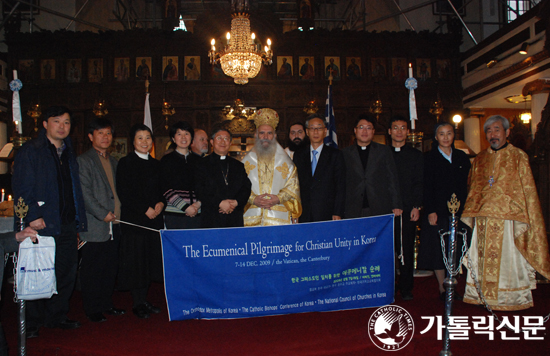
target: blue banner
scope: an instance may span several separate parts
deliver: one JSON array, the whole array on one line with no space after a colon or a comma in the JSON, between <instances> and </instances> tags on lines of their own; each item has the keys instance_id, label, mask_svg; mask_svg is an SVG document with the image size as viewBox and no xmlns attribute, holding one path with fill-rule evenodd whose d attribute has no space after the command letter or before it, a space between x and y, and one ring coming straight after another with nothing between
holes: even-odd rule
<instances>
[{"instance_id":1,"label":"blue banner","mask_svg":"<svg viewBox=\"0 0 550 356\"><path fill-rule=\"evenodd\" d=\"M293 225L220 229L182 230L161 230L166 296L170 320L240 318L306 312L344 310L387 305L394 301L394 275L393 214L366 218Z\"/></svg>"}]
</instances>

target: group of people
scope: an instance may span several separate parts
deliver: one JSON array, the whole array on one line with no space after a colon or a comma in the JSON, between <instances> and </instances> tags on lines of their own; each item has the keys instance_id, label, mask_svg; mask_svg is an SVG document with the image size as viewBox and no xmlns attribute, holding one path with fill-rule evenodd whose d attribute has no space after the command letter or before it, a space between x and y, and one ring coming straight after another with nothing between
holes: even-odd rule
<instances>
[{"instance_id":1,"label":"group of people","mask_svg":"<svg viewBox=\"0 0 550 356\"><path fill-rule=\"evenodd\" d=\"M134 314L141 319L162 311L146 300L150 282L162 281L162 260L158 229L186 229L276 225L357 218L386 214L395 214L395 244L399 262L400 276L396 287L405 301L413 299L414 246L416 223L422 219L421 253L418 257L418 268L434 270L442 293L445 274L439 231L449 229L447 202L454 192L462 204L458 213L473 233L467 268L475 272L487 302L496 309L515 310L531 307L534 269L550 278L550 260L540 206L526 154L506 142L509 131L509 121L500 116L489 117L484 128L491 147L477 156L472 167L466 154L454 147L454 127L443 122L436 127L433 149L425 154L407 145L408 121L402 117L392 117L388 130L391 146L374 142L376 118L362 114L354 124L355 143L341 150L324 144L327 128L324 118L314 114L303 123L290 124L288 148L284 149L277 141L278 113L268 108L258 110L254 117L256 128L254 146L241 162L229 156L233 134L223 126L214 127L209 140L206 132L181 121L169 129L173 148L159 160L152 157L153 135L147 126L138 123L131 128L129 136L135 150L117 162L109 153L114 134L112 124L105 118L94 119L89 125L87 135L93 148L76 158L70 142L71 113L66 107L52 107L44 112L43 130L16 153L12 186L17 201L20 196L30 208L24 222L29 227L17 235L18 240L36 236L36 232L56 239L56 270L58 294L49 299L29 302L27 312L27 337L36 337L41 326L66 329L78 328L81 323L67 318L70 297L75 284L78 262L77 233L84 244L81 248L80 281L85 314L93 322L106 321L106 315L123 315L125 311L113 306L112 295L115 288L131 291ZM465 302L480 304L480 298L469 273Z\"/></svg>"}]
</instances>

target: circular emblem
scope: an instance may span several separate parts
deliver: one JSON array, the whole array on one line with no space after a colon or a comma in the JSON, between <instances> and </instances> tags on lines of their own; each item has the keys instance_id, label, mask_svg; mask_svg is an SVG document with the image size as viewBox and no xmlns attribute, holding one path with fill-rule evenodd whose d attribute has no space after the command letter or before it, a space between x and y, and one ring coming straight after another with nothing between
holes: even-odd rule
<instances>
[{"instance_id":1,"label":"circular emblem","mask_svg":"<svg viewBox=\"0 0 550 356\"><path fill-rule=\"evenodd\" d=\"M22 82L18 79L15 79L11 81L9 85L11 90L14 91L19 91L22 87L23 86Z\"/></svg>"},{"instance_id":2,"label":"circular emblem","mask_svg":"<svg viewBox=\"0 0 550 356\"><path fill-rule=\"evenodd\" d=\"M405 82L405 87L410 90L412 89L413 90L417 88L418 86L417 80L414 78L408 78Z\"/></svg>"},{"instance_id":3,"label":"circular emblem","mask_svg":"<svg viewBox=\"0 0 550 356\"><path fill-rule=\"evenodd\" d=\"M371 340L378 348L387 351L397 351L402 349L407 346L414 336L414 323L410 314L402 307L395 305L388 305L378 308L371 316L368 323L368 333Z\"/></svg>"}]
</instances>

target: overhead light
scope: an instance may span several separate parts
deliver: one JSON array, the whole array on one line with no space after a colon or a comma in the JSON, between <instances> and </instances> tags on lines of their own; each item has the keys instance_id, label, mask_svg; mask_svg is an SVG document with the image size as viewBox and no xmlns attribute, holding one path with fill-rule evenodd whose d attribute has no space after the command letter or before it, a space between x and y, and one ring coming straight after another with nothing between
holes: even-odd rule
<instances>
[{"instance_id":1,"label":"overhead light","mask_svg":"<svg viewBox=\"0 0 550 356\"><path fill-rule=\"evenodd\" d=\"M525 124L528 124L530 121L532 117L530 112L522 112L520 116L521 121Z\"/></svg>"},{"instance_id":2,"label":"overhead light","mask_svg":"<svg viewBox=\"0 0 550 356\"><path fill-rule=\"evenodd\" d=\"M244 84L248 83L249 78L254 78L259 72L261 68L262 62L266 65L272 64L272 60L273 54L271 48L271 40L267 38L267 45L262 50L260 45L255 43L255 35L250 33L250 23L248 9L248 1L245 5L234 5L233 9L231 25L231 33L227 32L227 39L226 46L220 46L220 50L217 53L214 38L211 42L211 49L208 54L211 64L215 64L219 62L224 73L233 78L236 84Z\"/></svg>"},{"instance_id":3,"label":"overhead light","mask_svg":"<svg viewBox=\"0 0 550 356\"><path fill-rule=\"evenodd\" d=\"M452 119L452 120L455 124L455 128L458 129L458 127L459 123L463 120L462 119L461 115L457 114L455 114Z\"/></svg>"},{"instance_id":4,"label":"overhead light","mask_svg":"<svg viewBox=\"0 0 550 356\"><path fill-rule=\"evenodd\" d=\"M493 68L498 62L497 58L492 60L487 63L487 68Z\"/></svg>"},{"instance_id":5,"label":"overhead light","mask_svg":"<svg viewBox=\"0 0 550 356\"><path fill-rule=\"evenodd\" d=\"M519 51L519 54L526 55L527 55L529 47L529 44L526 42L524 42L521 47Z\"/></svg>"}]
</instances>

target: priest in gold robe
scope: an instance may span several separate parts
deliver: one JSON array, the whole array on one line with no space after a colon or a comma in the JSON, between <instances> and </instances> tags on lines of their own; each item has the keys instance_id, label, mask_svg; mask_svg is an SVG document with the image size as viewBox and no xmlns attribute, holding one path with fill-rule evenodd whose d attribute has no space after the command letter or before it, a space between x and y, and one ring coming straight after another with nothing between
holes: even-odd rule
<instances>
[{"instance_id":1,"label":"priest in gold robe","mask_svg":"<svg viewBox=\"0 0 550 356\"><path fill-rule=\"evenodd\" d=\"M490 144L489 148L478 155L472 165L469 177L469 192L461 219L473 229L471 246L464 264L469 270L464 301L471 304L482 304L476 285L479 282L479 291L492 309L507 311L523 310L533 306L533 300L531 290L536 288L535 271L550 279L550 261L546 231L540 204L538 197L527 154L507 142L509 131L509 121L502 116L496 115L488 118L484 126L486 137Z\"/></svg>"},{"instance_id":2,"label":"priest in gold robe","mask_svg":"<svg viewBox=\"0 0 550 356\"><path fill-rule=\"evenodd\" d=\"M245 208L244 219L244 226L260 226L289 224L300 216L302 211L297 171L295 165L277 141L275 131L279 121L279 116L274 110L267 108L259 110L253 117L256 126L255 141L254 147L243 159L246 171L252 184L252 192Z\"/></svg>"}]
</instances>

